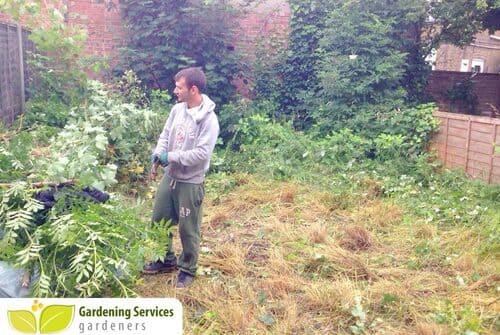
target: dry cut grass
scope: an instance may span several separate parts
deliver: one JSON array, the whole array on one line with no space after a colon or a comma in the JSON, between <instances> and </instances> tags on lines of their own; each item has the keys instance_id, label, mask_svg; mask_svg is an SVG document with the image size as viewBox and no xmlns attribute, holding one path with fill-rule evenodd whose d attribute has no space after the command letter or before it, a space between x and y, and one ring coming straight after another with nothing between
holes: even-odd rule
<instances>
[{"instance_id":1,"label":"dry cut grass","mask_svg":"<svg viewBox=\"0 0 500 335\"><path fill-rule=\"evenodd\" d=\"M205 251L199 256L200 274L187 290L174 290L176 273L145 277L138 289L140 295L150 297L176 297L184 304L184 334L353 334L351 327L361 323L366 334L397 334L442 335L463 333L466 322L481 328L481 334L494 334L500 310L497 290L500 280L495 259L481 257L474 253L473 246L460 250L453 246L462 234L444 233L420 221L404 223L404 211L390 200L377 198L379 184L366 180L366 201L346 207L345 201L323 190L287 182L264 181L245 175L238 178L237 186L231 192L212 201L209 196L206 202L202 242ZM358 298L367 319L361 320L354 310ZM473 282L469 278L477 271L481 278ZM418 245L429 246L429 252L426 248L417 249ZM458 277L468 279L461 283Z\"/></svg>"}]
</instances>

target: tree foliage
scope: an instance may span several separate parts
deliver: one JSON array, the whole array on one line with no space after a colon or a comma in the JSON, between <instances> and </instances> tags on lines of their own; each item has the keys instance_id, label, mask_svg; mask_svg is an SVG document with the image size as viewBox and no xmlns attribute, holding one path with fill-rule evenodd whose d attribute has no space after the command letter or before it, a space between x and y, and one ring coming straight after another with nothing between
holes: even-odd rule
<instances>
[{"instance_id":1,"label":"tree foliage","mask_svg":"<svg viewBox=\"0 0 500 335\"><path fill-rule=\"evenodd\" d=\"M236 22L233 18L236 13L232 6L226 1L194 1L126 0L120 2L124 19L128 28L127 45L122 51L122 64L116 71L132 69L147 87L165 89L173 87L173 76L182 68L189 66L199 66L206 72L208 84L207 88L208 94L219 103L226 103L235 92L232 81L241 74L242 64L234 50L232 36Z\"/></svg>"},{"instance_id":2,"label":"tree foliage","mask_svg":"<svg viewBox=\"0 0 500 335\"><path fill-rule=\"evenodd\" d=\"M318 90L318 76L316 71L319 58L317 51L318 44L323 34L328 13L331 8L332 1L327 2L314 0L306 3L298 0L289 0L292 11L291 26L288 49L286 50L282 60L277 66L277 71L280 81L275 89L279 91L277 99L279 104L278 113L279 117L292 119L296 128L304 128L311 120L309 115L313 108L307 102L307 97L313 97Z\"/></svg>"},{"instance_id":3,"label":"tree foliage","mask_svg":"<svg viewBox=\"0 0 500 335\"><path fill-rule=\"evenodd\" d=\"M289 0L292 9L291 30L288 47L277 70L279 79L277 99L281 116L293 119L296 127L307 128L313 123L311 117L314 113L317 120L323 112L328 120L334 107L340 109L333 114L351 117L364 107L358 102L377 103L386 94L383 100L390 101L393 97L396 104L404 96L407 103L426 101L425 88L430 67L424 59L440 44L445 42L461 45L469 43L477 32L484 28L495 28L494 20L500 7L498 0L445 0L439 1L415 0L384 0L366 1L360 0L342 1L338 0L305 2ZM358 59L347 61L346 56L359 52ZM345 101L351 101L351 111L346 110ZM340 102L341 107L335 107Z\"/></svg>"},{"instance_id":4,"label":"tree foliage","mask_svg":"<svg viewBox=\"0 0 500 335\"><path fill-rule=\"evenodd\" d=\"M26 105L26 109L24 117L24 125L27 129L35 124L41 124L58 127L63 127L67 120L68 113L72 106L77 105L85 95L86 81L85 71L90 70L86 58L82 55L86 39L86 32L80 27L66 24L65 19L67 12L67 7L59 2L51 2L16 0L0 2L0 11L9 14L14 21L22 20L23 27L29 31L29 39L35 44L35 49L27 59L30 75L27 79L27 96L29 100ZM101 63L96 61L92 67L100 67Z\"/></svg>"},{"instance_id":5,"label":"tree foliage","mask_svg":"<svg viewBox=\"0 0 500 335\"><path fill-rule=\"evenodd\" d=\"M381 106L385 109L391 109L401 105L406 94L401 85L401 80L404 72L405 54L398 49L391 37L391 33L396 20L392 18L385 18L378 15L365 6L356 1L348 1L331 12L327 19L327 26L319 43L318 52L320 59L317 65L318 84L320 88L316 99L319 97L322 104L320 109L314 111L312 115L317 123L327 128L331 128L336 121L352 118L358 111L376 106Z\"/></svg>"}]
</instances>

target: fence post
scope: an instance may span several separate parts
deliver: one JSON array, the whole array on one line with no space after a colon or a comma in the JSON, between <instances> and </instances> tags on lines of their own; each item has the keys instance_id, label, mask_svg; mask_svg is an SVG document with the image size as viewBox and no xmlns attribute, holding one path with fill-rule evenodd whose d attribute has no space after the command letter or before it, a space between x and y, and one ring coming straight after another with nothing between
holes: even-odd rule
<instances>
[{"instance_id":1,"label":"fence post","mask_svg":"<svg viewBox=\"0 0 500 335\"><path fill-rule=\"evenodd\" d=\"M24 60L23 49L22 28L19 22L16 24L17 28L18 41L19 51L19 60L20 78L21 88L20 86L21 92L21 113L24 113L25 105L25 92L24 71Z\"/></svg>"},{"instance_id":2,"label":"fence post","mask_svg":"<svg viewBox=\"0 0 500 335\"><path fill-rule=\"evenodd\" d=\"M492 183L493 171L493 163L496 151L496 138L498 125L493 123L494 129L492 133L492 152L489 167L488 183L490 184Z\"/></svg>"},{"instance_id":3,"label":"fence post","mask_svg":"<svg viewBox=\"0 0 500 335\"><path fill-rule=\"evenodd\" d=\"M445 140L444 157L444 166L447 167L448 146L448 141L449 123L449 117L446 117L445 120L446 120L445 135Z\"/></svg>"},{"instance_id":4,"label":"fence post","mask_svg":"<svg viewBox=\"0 0 500 335\"><path fill-rule=\"evenodd\" d=\"M469 162L469 158L471 134L472 122L470 117L468 117L468 126L466 142L466 149L465 147L466 153L465 170L466 173L470 173L468 171Z\"/></svg>"}]
</instances>

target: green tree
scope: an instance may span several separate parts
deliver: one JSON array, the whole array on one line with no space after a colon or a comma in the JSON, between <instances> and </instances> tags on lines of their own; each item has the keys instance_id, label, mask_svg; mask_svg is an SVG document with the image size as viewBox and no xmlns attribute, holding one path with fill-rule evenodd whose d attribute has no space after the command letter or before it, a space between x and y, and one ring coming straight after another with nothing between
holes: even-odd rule
<instances>
[{"instance_id":1,"label":"green tree","mask_svg":"<svg viewBox=\"0 0 500 335\"><path fill-rule=\"evenodd\" d=\"M400 82L404 73L405 53L401 52L391 36L396 19L392 18L383 18L368 7L358 1L348 1L331 12L327 20L327 26L319 43L318 54L321 55L317 71L320 86L319 95L322 107L312 112L317 124L321 124L323 128L330 129L339 121L353 118L356 113L368 110L377 106L383 110L389 110L401 105L406 93Z\"/></svg>"},{"instance_id":2,"label":"green tree","mask_svg":"<svg viewBox=\"0 0 500 335\"><path fill-rule=\"evenodd\" d=\"M224 0L204 1L125 0L120 2L121 7L128 31L127 45L122 51L122 63L117 72L132 69L147 87L163 89L173 88L173 76L182 68L189 66L201 66L207 75L208 83L207 92L219 103L225 103L235 94L235 88L232 84L233 80L242 73L242 64L232 45L232 33L235 27L234 17L236 10Z\"/></svg>"},{"instance_id":3,"label":"green tree","mask_svg":"<svg viewBox=\"0 0 500 335\"><path fill-rule=\"evenodd\" d=\"M280 81L278 99L280 115L294 120L295 127L306 128L312 124L311 113L319 108L315 101L318 96L340 98L339 84L351 81L343 75L359 75L358 70L374 77L379 82L394 88L396 97L404 96L407 103L426 101L425 91L427 76L431 67L424 61L427 55L440 44L445 42L461 45L471 42L477 32L485 28L496 29L500 20L495 21L499 16L500 0L375 0L371 1L357 0L348 2L339 0L305 2L290 0L292 12L290 37L288 47L277 71ZM393 54L395 58L390 60L400 65L399 70L385 62L388 67L384 69L385 79L367 69L359 68L352 73L346 69L346 65L353 71L353 64L365 58L361 57L355 62L345 62L347 53L357 43L359 48L366 42L365 37L377 34L385 38L379 40L381 46L390 50L379 50L375 43L365 46L372 51L364 53L373 59ZM352 102L374 100L379 100L380 96L367 99L366 91L362 90L359 97L352 98L356 91L349 92ZM333 92L327 92L332 86L324 87L334 76L339 82L330 84L336 87ZM368 28L375 18L380 21L381 25ZM343 40L344 44L334 42L330 48L326 45L334 39ZM347 32L358 34L345 39ZM350 113L339 113L347 117L354 114ZM346 28L348 32L341 31L338 26ZM404 62L400 63L400 55L404 55ZM343 61L338 58L339 53L344 56ZM382 25L391 29L382 31ZM379 59L379 64L384 63L384 59ZM349 85L343 91L348 92ZM336 38L333 34L340 34Z\"/></svg>"}]
</instances>

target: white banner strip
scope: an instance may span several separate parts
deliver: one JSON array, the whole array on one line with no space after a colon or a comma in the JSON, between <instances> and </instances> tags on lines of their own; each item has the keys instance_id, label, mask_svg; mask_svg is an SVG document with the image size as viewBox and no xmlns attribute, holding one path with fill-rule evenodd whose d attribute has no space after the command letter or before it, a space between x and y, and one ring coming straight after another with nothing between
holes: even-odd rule
<instances>
[{"instance_id":1,"label":"white banner strip","mask_svg":"<svg viewBox=\"0 0 500 335\"><path fill-rule=\"evenodd\" d=\"M128 299L106 298L71 298L63 299L43 298L39 299L27 298L5 298L0 300L0 334L33 334L90 335L156 335L160 334L171 335L182 335L183 308L179 300L171 298L132 298Z\"/></svg>"}]
</instances>

